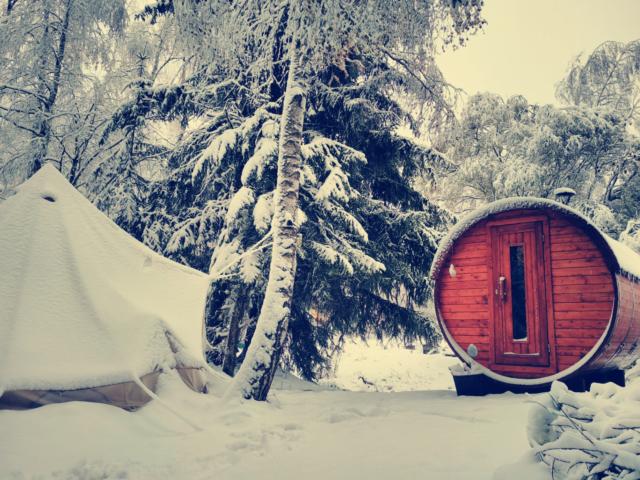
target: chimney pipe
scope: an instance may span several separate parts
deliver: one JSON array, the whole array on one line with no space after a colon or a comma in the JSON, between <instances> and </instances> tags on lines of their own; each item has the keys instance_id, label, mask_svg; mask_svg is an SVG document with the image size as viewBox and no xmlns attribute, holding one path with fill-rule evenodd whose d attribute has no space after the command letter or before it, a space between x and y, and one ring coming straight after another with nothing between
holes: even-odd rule
<instances>
[{"instance_id":1,"label":"chimney pipe","mask_svg":"<svg viewBox=\"0 0 640 480\"><path fill-rule=\"evenodd\" d=\"M562 187L554 190L553 193L557 201L565 205L569 204L571 200L576 194L575 190L567 187Z\"/></svg>"}]
</instances>

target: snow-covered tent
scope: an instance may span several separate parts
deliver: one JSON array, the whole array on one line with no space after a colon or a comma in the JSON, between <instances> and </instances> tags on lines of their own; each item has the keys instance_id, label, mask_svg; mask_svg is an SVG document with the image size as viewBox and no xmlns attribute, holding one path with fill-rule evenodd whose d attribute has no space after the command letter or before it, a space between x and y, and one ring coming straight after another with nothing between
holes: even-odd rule
<instances>
[{"instance_id":1,"label":"snow-covered tent","mask_svg":"<svg viewBox=\"0 0 640 480\"><path fill-rule=\"evenodd\" d=\"M53 166L47 165L20 187L15 195L0 204L0 408L28 408L59 401L80 400L102 402L130 409L138 407L150 400L161 373L175 371L192 390L206 390L207 377L202 352L202 323L208 280L206 275L160 256L124 232L71 186Z\"/></svg>"}]
</instances>

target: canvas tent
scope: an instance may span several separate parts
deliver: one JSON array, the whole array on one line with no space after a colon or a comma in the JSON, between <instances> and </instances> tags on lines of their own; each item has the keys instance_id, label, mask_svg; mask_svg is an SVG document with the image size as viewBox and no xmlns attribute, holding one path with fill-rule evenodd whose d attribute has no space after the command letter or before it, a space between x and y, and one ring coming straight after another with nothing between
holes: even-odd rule
<instances>
[{"instance_id":1,"label":"canvas tent","mask_svg":"<svg viewBox=\"0 0 640 480\"><path fill-rule=\"evenodd\" d=\"M160 374L173 371L179 373L186 385L199 392L206 389L207 375L202 353L202 321L208 283L207 275L160 256L124 232L71 186L53 166L47 165L20 187L17 193L0 204L0 408L28 408L54 402L73 400L99 401L130 409L138 407L150 400L149 391L154 391Z\"/></svg>"}]
</instances>

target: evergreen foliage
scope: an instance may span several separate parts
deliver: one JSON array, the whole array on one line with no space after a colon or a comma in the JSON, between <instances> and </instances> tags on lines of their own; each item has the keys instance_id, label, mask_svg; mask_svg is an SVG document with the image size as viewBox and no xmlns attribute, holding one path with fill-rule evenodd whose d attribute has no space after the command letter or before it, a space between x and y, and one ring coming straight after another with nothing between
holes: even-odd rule
<instances>
[{"instance_id":1,"label":"evergreen foliage","mask_svg":"<svg viewBox=\"0 0 640 480\"><path fill-rule=\"evenodd\" d=\"M412 187L412 178L427 171L442 159L433 152L393 133L401 111L398 105L369 87L356 86L352 80L340 91L319 84L308 98L308 129L305 136L300 222L303 241L299 253L293 311L289 331L289 347L284 359L308 378L313 378L336 346L333 341L343 335L387 335L410 338L420 336L428 343L435 341L434 324L416 309L428 301L430 292L425 279L439 237L450 218L432 204ZM277 104L266 104L245 117L230 114L228 107L188 135L169 160L170 164L181 163L166 181L158 182L149 198L144 227L137 235L165 254L203 270L224 271L210 298L209 338L214 347L210 358L221 363L231 315L240 315L240 328L244 333L255 322L263 294L269 249L260 250L239 258L268 232L271 220L273 189L275 185L278 123ZM236 311L241 299L246 297L241 311Z\"/></svg>"},{"instance_id":2,"label":"evergreen foliage","mask_svg":"<svg viewBox=\"0 0 640 480\"><path fill-rule=\"evenodd\" d=\"M439 154L395 133L399 125L420 123L408 114L410 95L399 104L400 93L419 92L434 112L447 112L446 85L431 67L428 90L423 76L417 82L394 58L353 46L337 53L329 60L317 58L322 70L305 65L302 70L315 72L306 77L307 95L299 214L296 219L301 230L292 312L283 360L307 378L315 378L328 365L326 360L339 346L344 335L387 335L433 343L437 335L433 324L421 308L428 302L430 293L426 277L439 237L451 219L416 190L416 180L432 177L433 169L448 164ZM149 91L142 103L146 118L190 118L182 140L169 156L170 176L154 184L136 234L159 252L217 276L208 301L207 322L211 361L225 364L225 355L248 343L262 303L270 255L268 236L273 210L279 124L286 67L281 66L281 32L265 32L263 38L273 38L257 49L270 48L274 56L267 69L239 73L252 49L240 50L237 61L222 69L205 63L214 48L199 53L201 68L183 85ZM112 128L125 125L130 106L124 105ZM196 15L198 10L180 11L176 6L176 15ZM236 362L235 354L224 369L231 373ZM161 14L151 6L144 15ZM200 24L193 19L183 20L188 25Z\"/></svg>"}]
</instances>

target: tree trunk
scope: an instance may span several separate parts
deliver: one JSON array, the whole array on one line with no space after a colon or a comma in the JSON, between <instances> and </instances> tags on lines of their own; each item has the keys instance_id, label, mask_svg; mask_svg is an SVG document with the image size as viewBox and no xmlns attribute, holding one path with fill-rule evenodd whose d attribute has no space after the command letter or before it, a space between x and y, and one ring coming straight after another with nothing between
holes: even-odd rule
<instances>
[{"instance_id":1,"label":"tree trunk","mask_svg":"<svg viewBox=\"0 0 640 480\"><path fill-rule=\"evenodd\" d=\"M245 292L243 292L241 287L235 287L233 293L232 300L233 304L232 311L229 316L230 317L222 366L223 372L230 376L234 376L237 363L237 354L240 332L240 325L244 316L246 303Z\"/></svg>"},{"instance_id":2,"label":"tree trunk","mask_svg":"<svg viewBox=\"0 0 640 480\"><path fill-rule=\"evenodd\" d=\"M71 16L72 0L67 0L64 18L60 30L57 48L54 52L55 59L52 73L53 77L50 84L46 84L48 74L47 70L49 41L49 12L45 10L44 19L45 26L42 40L43 52L42 64L43 68L42 77L40 81L44 83L41 86L42 96L47 98L41 101L39 116L34 127L37 134L33 139L35 146L34 156L31 167L31 175L38 171L45 161L47 156L51 135L51 114L56 102L60 85L61 77L67 42L67 36ZM49 93L48 96L44 96L45 91ZM47 57L44 56L47 50Z\"/></svg>"},{"instance_id":3,"label":"tree trunk","mask_svg":"<svg viewBox=\"0 0 640 480\"><path fill-rule=\"evenodd\" d=\"M247 355L249 347L256 329L257 318L254 317L250 314L249 324L247 326L244 337L244 342L243 348L237 360L240 364L243 362Z\"/></svg>"},{"instance_id":4,"label":"tree trunk","mask_svg":"<svg viewBox=\"0 0 640 480\"><path fill-rule=\"evenodd\" d=\"M227 397L238 394L247 399L266 400L280 357L282 347L287 331L292 299L296 264L296 253L299 228L296 219L299 202L298 197L302 156L301 151L305 104L305 92L297 78L298 62L295 41L291 47L289 71L280 128L277 184L274 197L273 244L269 276L264 299L254 334L245 360L226 394Z\"/></svg>"},{"instance_id":5,"label":"tree trunk","mask_svg":"<svg viewBox=\"0 0 640 480\"><path fill-rule=\"evenodd\" d=\"M224 304L220 304L216 295L215 296L216 282L215 280L210 283L207 295L203 326L203 333L204 345L206 352L207 361L217 366L221 366L223 362L223 350L226 343L226 327L217 313L219 309L224 308Z\"/></svg>"}]
</instances>

